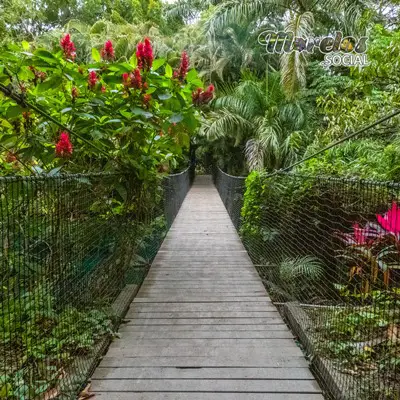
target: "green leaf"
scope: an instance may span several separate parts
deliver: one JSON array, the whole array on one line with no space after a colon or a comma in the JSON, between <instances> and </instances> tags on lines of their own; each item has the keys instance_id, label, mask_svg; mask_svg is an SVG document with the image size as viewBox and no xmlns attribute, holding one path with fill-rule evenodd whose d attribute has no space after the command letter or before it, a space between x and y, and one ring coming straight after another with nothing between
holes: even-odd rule
<instances>
[{"instance_id":1,"label":"green leaf","mask_svg":"<svg viewBox=\"0 0 400 400\"><path fill-rule=\"evenodd\" d=\"M168 63L165 68L165 77L170 78L173 76L173 70L172 68Z\"/></svg>"},{"instance_id":2,"label":"green leaf","mask_svg":"<svg viewBox=\"0 0 400 400\"><path fill-rule=\"evenodd\" d=\"M175 113L177 114L173 114L170 118L169 121L172 123L178 123L182 121L183 119L183 115L180 113Z\"/></svg>"},{"instance_id":3,"label":"green leaf","mask_svg":"<svg viewBox=\"0 0 400 400\"><path fill-rule=\"evenodd\" d=\"M70 112L72 109L71 107L66 107L68 108L65 108L62 110L61 111L62 114Z\"/></svg>"},{"instance_id":4,"label":"green leaf","mask_svg":"<svg viewBox=\"0 0 400 400\"><path fill-rule=\"evenodd\" d=\"M23 42L21 43L24 50L27 51L29 50L30 46L29 42L25 41L21 41Z\"/></svg>"},{"instance_id":5,"label":"green leaf","mask_svg":"<svg viewBox=\"0 0 400 400\"><path fill-rule=\"evenodd\" d=\"M61 77L57 75L54 75L45 81L37 85L37 93L42 93L48 91L48 90L58 88L62 83L62 79Z\"/></svg>"},{"instance_id":6,"label":"green leaf","mask_svg":"<svg viewBox=\"0 0 400 400\"><path fill-rule=\"evenodd\" d=\"M59 64L59 59L55 57L52 53L46 50L42 49L39 49L34 52L34 54L35 56L45 61L50 64Z\"/></svg>"},{"instance_id":7,"label":"green leaf","mask_svg":"<svg viewBox=\"0 0 400 400\"><path fill-rule=\"evenodd\" d=\"M201 79L195 78L197 79L192 80L190 83L195 86L198 87L204 88L203 87L203 83Z\"/></svg>"},{"instance_id":8,"label":"green leaf","mask_svg":"<svg viewBox=\"0 0 400 400\"><path fill-rule=\"evenodd\" d=\"M3 119L0 118L0 126L7 128L12 128L12 126L7 120Z\"/></svg>"},{"instance_id":9,"label":"green leaf","mask_svg":"<svg viewBox=\"0 0 400 400\"><path fill-rule=\"evenodd\" d=\"M172 96L172 94L170 93L162 93L164 94L159 94L158 97L160 100L166 100L171 98Z\"/></svg>"},{"instance_id":10,"label":"green leaf","mask_svg":"<svg viewBox=\"0 0 400 400\"><path fill-rule=\"evenodd\" d=\"M23 112L23 107L22 109L19 105L9 106L6 112L6 117L9 118L14 118L18 116Z\"/></svg>"},{"instance_id":11,"label":"green leaf","mask_svg":"<svg viewBox=\"0 0 400 400\"><path fill-rule=\"evenodd\" d=\"M59 175L60 169L61 171L62 167L58 167L53 169L48 173L48 176L54 176Z\"/></svg>"},{"instance_id":12,"label":"green leaf","mask_svg":"<svg viewBox=\"0 0 400 400\"><path fill-rule=\"evenodd\" d=\"M119 123L123 122L119 119L112 119L104 123L104 125L109 124L115 123Z\"/></svg>"},{"instance_id":13,"label":"green leaf","mask_svg":"<svg viewBox=\"0 0 400 400\"><path fill-rule=\"evenodd\" d=\"M146 94L150 94L154 93L157 89L156 87L150 87L146 92Z\"/></svg>"},{"instance_id":14,"label":"green leaf","mask_svg":"<svg viewBox=\"0 0 400 400\"><path fill-rule=\"evenodd\" d=\"M133 114L138 115L145 116L143 117L147 118L147 119L152 117L153 115L153 114L142 109L138 108L133 108L132 111Z\"/></svg>"},{"instance_id":15,"label":"green leaf","mask_svg":"<svg viewBox=\"0 0 400 400\"><path fill-rule=\"evenodd\" d=\"M92 48L92 58L95 62L99 62L101 61L101 57L99 52L96 48Z\"/></svg>"},{"instance_id":16,"label":"green leaf","mask_svg":"<svg viewBox=\"0 0 400 400\"><path fill-rule=\"evenodd\" d=\"M186 79L188 82L192 82L194 80L198 77L197 71L195 69L191 69L188 73L186 77Z\"/></svg>"},{"instance_id":17,"label":"green leaf","mask_svg":"<svg viewBox=\"0 0 400 400\"><path fill-rule=\"evenodd\" d=\"M165 64L166 60L164 59L157 59L153 61L152 70L155 71Z\"/></svg>"},{"instance_id":18,"label":"green leaf","mask_svg":"<svg viewBox=\"0 0 400 400\"><path fill-rule=\"evenodd\" d=\"M104 82L108 84L117 84L122 83L122 77L117 75L111 75L111 74L103 77Z\"/></svg>"}]
</instances>

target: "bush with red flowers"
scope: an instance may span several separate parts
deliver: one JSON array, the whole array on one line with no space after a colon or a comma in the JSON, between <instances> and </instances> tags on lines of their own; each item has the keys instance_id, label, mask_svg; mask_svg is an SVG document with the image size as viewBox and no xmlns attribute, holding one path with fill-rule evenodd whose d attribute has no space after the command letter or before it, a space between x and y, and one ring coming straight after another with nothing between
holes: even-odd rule
<instances>
[{"instance_id":1,"label":"bush with red flowers","mask_svg":"<svg viewBox=\"0 0 400 400\"><path fill-rule=\"evenodd\" d=\"M36 111L25 108L10 98L2 98L0 110L0 142L3 136L4 152L11 152L21 162L21 174L31 174L33 168L51 169L61 166L65 172L83 172L102 169L131 171L143 180L156 174L161 164L171 169L186 163L191 135L199 128L200 111L195 106L208 103L213 95L213 87L203 90L202 83L194 69L189 69L189 59L186 53L182 54L181 61L174 74L173 69L165 60L155 58L152 43L148 37L137 45L136 54L129 60L118 61L112 42L108 40L100 49L93 49L91 65L81 64L76 56L77 50L71 35L67 33L59 40L60 47L53 52L43 49L27 49L26 44L17 51L15 46L2 54L3 69L0 68L0 82L4 85L10 87L15 94L24 94L28 102L38 106L49 115L45 117ZM62 124L63 128L55 124L54 119Z\"/></svg>"}]
</instances>

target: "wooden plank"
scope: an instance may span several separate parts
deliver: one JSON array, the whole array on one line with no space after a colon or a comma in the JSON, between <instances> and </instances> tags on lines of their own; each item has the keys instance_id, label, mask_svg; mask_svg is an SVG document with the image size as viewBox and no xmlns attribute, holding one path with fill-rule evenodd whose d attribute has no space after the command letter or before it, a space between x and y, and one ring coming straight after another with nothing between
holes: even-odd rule
<instances>
[{"instance_id":1,"label":"wooden plank","mask_svg":"<svg viewBox=\"0 0 400 400\"><path fill-rule=\"evenodd\" d=\"M182 369L170 367L132 367L130 368L99 368L95 373L92 378L97 380L104 379L231 379L256 379L269 380L273 379L288 380L309 380L314 378L308 368L215 368Z\"/></svg>"},{"instance_id":2,"label":"wooden plank","mask_svg":"<svg viewBox=\"0 0 400 400\"><path fill-rule=\"evenodd\" d=\"M145 319L132 319L128 321L128 325L199 325L236 325L234 324L243 325L257 325L262 324L266 325L277 324L281 324L283 320L279 317L272 317L270 318L206 318L202 319L190 318L183 319L173 318Z\"/></svg>"},{"instance_id":3,"label":"wooden plank","mask_svg":"<svg viewBox=\"0 0 400 400\"><path fill-rule=\"evenodd\" d=\"M129 312L126 317L132 319L193 319L228 318L273 318L271 317L279 318L279 314L276 310L274 311L205 311L191 311L187 312L183 311L165 312Z\"/></svg>"},{"instance_id":4,"label":"wooden plank","mask_svg":"<svg viewBox=\"0 0 400 400\"><path fill-rule=\"evenodd\" d=\"M160 347L164 348L169 346L180 347L182 346L187 347L240 347L247 347L251 346L252 348L256 346L264 347L268 346L273 347L296 347L295 342L291 339L281 339L283 338L271 339L248 338L242 339L233 338L213 339L209 338L205 339L186 339L172 340L168 338L159 340L149 339L146 338L133 340L132 336L124 334L121 334L121 338L113 341L112 348L115 349L122 349L138 347Z\"/></svg>"},{"instance_id":5,"label":"wooden plank","mask_svg":"<svg viewBox=\"0 0 400 400\"><path fill-rule=\"evenodd\" d=\"M153 392L180 392L184 391L197 392L226 392L279 393L321 393L320 389L314 380L241 380L237 379L232 381L226 380L213 380L209 379L205 380L185 379L186 380L175 379L143 380L139 379L123 380L117 379L115 380L97 380L93 386L93 390L104 392L142 392L146 391Z\"/></svg>"},{"instance_id":6,"label":"wooden plank","mask_svg":"<svg viewBox=\"0 0 400 400\"><path fill-rule=\"evenodd\" d=\"M138 297L135 298L134 303L158 303L164 300L165 303L177 303L184 302L189 303L220 302L240 302L244 301L249 302L251 301L258 302L263 298L258 295L251 296L247 295L242 297L236 296L232 297L232 296L227 297L219 296L196 295L190 296L163 296L161 295L157 297L143 297L139 291ZM270 304L272 303L268 302L266 296L265 299L266 303Z\"/></svg>"},{"instance_id":7,"label":"wooden plank","mask_svg":"<svg viewBox=\"0 0 400 400\"><path fill-rule=\"evenodd\" d=\"M275 347L263 348L254 343L254 345L240 346L220 347L198 346L194 347L186 346L141 346L139 347L129 343L133 347L120 348L112 343L107 354L111 357L179 357L179 356L190 357L203 356L216 358L229 356L233 353L237 356L246 356L253 355L254 358L262 358L277 357L282 354L286 354L289 356L303 356L302 352L292 341L288 340L288 344L284 347Z\"/></svg>"},{"instance_id":8,"label":"wooden plank","mask_svg":"<svg viewBox=\"0 0 400 400\"><path fill-rule=\"evenodd\" d=\"M215 357L203 356L192 357L184 356L162 357L136 357L130 356L125 357L108 355L101 360L100 367L116 368L125 367L159 367L164 366L180 368L218 367L270 367L279 368L302 367L309 367L303 355L290 357L282 355L278 356L262 358L254 357L254 353L248 354L242 354L238 355L233 353L227 355Z\"/></svg>"},{"instance_id":9,"label":"wooden plank","mask_svg":"<svg viewBox=\"0 0 400 400\"><path fill-rule=\"evenodd\" d=\"M96 399L105 400L184 400L324 400L323 396L319 394L279 393L206 393L202 392L194 393L183 392L165 393L135 393L133 398L132 393L126 392L101 392L96 394Z\"/></svg>"},{"instance_id":10,"label":"wooden plank","mask_svg":"<svg viewBox=\"0 0 400 400\"><path fill-rule=\"evenodd\" d=\"M263 324L245 325L241 324L223 325L204 325L200 324L192 325L189 324L185 325L135 325L129 324L130 320L127 320L123 326L122 324L121 330L140 332L144 331L147 332L179 332L183 331L202 332L211 330L215 332L239 332L243 331L251 333L252 332L259 332L278 331L283 329L287 329L287 325L281 319L281 322L277 324Z\"/></svg>"},{"instance_id":11,"label":"wooden plank","mask_svg":"<svg viewBox=\"0 0 400 400\"><path fill-rule=\"evenodd\" d=\"M231 339L229 340L238 339L270 339L285 338L289 339L293 338L293 334L286 328L283 325L281 330L249 331L239 331L235 332L229 331L216 331L212 330L204 331L200 331L192 330L188 331L160 330L152 331L147 329L142 331L133 331L128 327L124 327L119 330L121 337L126 341L134 341L142 339L152 340L155 344L160 340L171 339L171 346L175 340L190 339Z\"/></svg>"},{"instance_id":12,"label":"wooden plank","mask_svg":"<svg viewBox=\"0 0 400 400\"><path fill-rule=\"evenodd\" d=\"M231 302L233 303L179 303L181 304L168 303L148 304L134 303L131 305L130 312L162 312L185 311L189 312L208 311L213 311L217 312L224 311L276 311L275 305L263 302L245 302L237 303Z\"/></svg>"}]
</instances>

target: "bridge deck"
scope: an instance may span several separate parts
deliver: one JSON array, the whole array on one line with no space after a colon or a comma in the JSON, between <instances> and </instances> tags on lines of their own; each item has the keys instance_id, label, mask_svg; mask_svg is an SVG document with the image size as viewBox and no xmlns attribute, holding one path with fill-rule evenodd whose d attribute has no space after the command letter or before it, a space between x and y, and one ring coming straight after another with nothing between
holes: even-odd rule
<instances>
[{"instance_id":1,"label":"bridge deck","mask_svg":"<svg viewBox=\"0 0 400 400\"><path fill-rule=\"evenodd\" d=\"M321 390L310 372L306 361L287 327L269 298L233 226L218 194L209 177L198 177L188 195L153 264L145 281L126 316L127 322L120 329L121 338L114 341L92 378L92 387L97 399L112 400L282 400L322 400Z\"/></svg>"}]
</instances>

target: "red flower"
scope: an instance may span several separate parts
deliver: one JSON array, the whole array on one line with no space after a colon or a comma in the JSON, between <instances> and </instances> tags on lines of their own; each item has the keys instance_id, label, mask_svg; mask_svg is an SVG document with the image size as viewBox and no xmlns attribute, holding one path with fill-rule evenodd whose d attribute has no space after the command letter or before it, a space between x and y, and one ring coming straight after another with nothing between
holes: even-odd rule
<instances>
[{"instance_id":1,"label":"red flower","mask_svg":"<svg viewBox=\"0 0 400 400\"><path fill-rule=\"evenodd\" d=\"M25 120L29 120L31 115L32 114L28 111L29 112L22 112L22 115Z\"/></svg>"},{"instance_id":2,"label":"red flower","mask_svg":"<svg viewBox=\"0 0 400 400\"><path fill-rule=\"evenodd\" d=\"M141 75L140 70L139 68L136 68L130 76L131 83L131 87L137 89L141 89L142 87L142 79Z\"/></svg>"},{"instance_id":3,"label":"red flower","mask_svg":"<svg viewBox=\"0 0 400 400\"><path fill-rule=\"evenodd\" d=\"M56 145L55 148L56 157L63 158L67 158L71 156L73 151L73 147L68 134L67 132L61 132L59 140Z\"/></svg>"},{"instance_id":4,"label":"red flower","mask_svg":"<svg viewBox=\"0 0 400 400\"><path fill-rule=\"evenodd\" d=\"M147 82L144 82L143 85L143 90L147 90L149 86Z\"/></svg>"},{"instance_id":5,"label":"red flower","mask_svg":"<svg viewBox=\"0 0 400 400\"><path fill-rule=\"evenodd\" d=\"M150 70L154 59L152 46L150 40L146 37L144 41L145 42L139 42L137 46L136 56L138 61L138 67L139 69Z\"/></svg>"},{"instance_id":6,"label":"red flower","mask_svg":"<svg viewBox=\"0 0 400 400\"><path fill-rule=\"evenodd\" d=\"M152 97L150 94L144 94L143 97L143 103L145 107L149 107L150 99L151 101Z\"/></svg>"},{"instance_id":7,"label":"red flower","mask_svg":"<svg viewBox=\"0 0 400 400\"><path fill-rule=\"evenodd\" d=\"M77 88L76 87L72 87L71 91L71 95L73 100L77 98L79 96L79 92Z\"/></svg>"},{"instance_id":8,"label":"red flower","mask_svg":"<svg viewBox=\"0 0 400 400\"><path fill-rule=\"evenodd\" d=\"M35 85L39 79L42 83L46 78L46 73L44 72L39 71L33 66L28 66L29 70L34 74L34 78L33 80Z\"/></svg>"},{"instance_id":9,"label":"red flower","mask_svg":"<svg viewBox=\"0 0 400 400\"><path fill-rule=\"evenodd\" d=\"M19 85L19 87L22 93L26 93L27 89L27 88L24 82L20 82Z\"/></svg>"},{"instance_id":10,"label":"red flower","mask_svg":"<svg viewBox=\"0 0 400 400\"><path fill-rule=\"evenodd\" d=\"M106 93L107 90L105 86L103 85L102 84L101 91L102 93Z\"/></svg>"},{"instance_id":11,"label":"red flower","mask_svg":"<svg viewBox=\"0 0 400 400\"><path fill-rule=\"evenodd\" d=\"M214 89L215 91L214 85L210 84L207 89L204 91L200 88L198 88L194 93L193 91L192 96L193 104L197 106L203 105L208 103L212 100L214 93Z\"/></svg>"},{"instance_id":12,"label":"red flower","mask_svg":"<svg viewBox=\"0 0 400 400\"><path fill-rule=\"evenodd\" d=\"M8 163L12 163L16 161L17 160L16 156L13 152L9 151L6 156L6 162Z\"/></svg>"},{"instance_id":13,"label":"red flower","mask_svg":"<svg viewBox=\"0 0 400 400\"><path fill-rule=\"evenodd\" d=\"M110 61L114 59L115 55L113 47L111 40L108 40L104 45L103 49L101 51L101 56L103 60Z\"/></svg>"},{"instance_id":14,"label":"red flower","mask_svg":"<svg viewBox=\"0 0 400 400\"><path fill-rule=\"evenodd\" d=\"M74 44L71 40L71 38L70 34L65 34L63 38L61 39L60 44L64 52L64 58L74 60L76 56L76 49Z\"/></svg>"},{"instance_id":15,"label":"red flower","mask_svg":"<svg viewBox=\"0 0 400 400\"><path fill-rule=\"evenodd\" d=\"M122 76L123 85L125 86L129 86L130 82L129 74L127 73L123 73Z\"/></svg>"},{"instance_id":16,"label":"red flower","mask_svg":"<svg viewBox=\"0 0 400 400\"><path fill-rule=\"evenodd\" d=\"M93 89L95 87L98 80L98 79L97 75L95 71L90 71L88 79L88 85L89 89Z\"/></svg>"},{"instance_id":17,"label":"red flower","mask_svg":"<svg viewBox=\"0 0 400 400\"><path fill-rule=\"evenodd\" d=\"M181 58L181 62L178 71L177 71L174 72L174 77L179 79L180 81L184 81L185 78L187 74L189 67L189 60L188 56L186 52L182 52Z\"/></svg>"}]
</instances>

